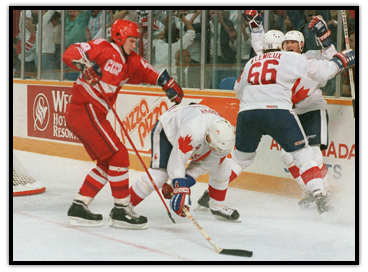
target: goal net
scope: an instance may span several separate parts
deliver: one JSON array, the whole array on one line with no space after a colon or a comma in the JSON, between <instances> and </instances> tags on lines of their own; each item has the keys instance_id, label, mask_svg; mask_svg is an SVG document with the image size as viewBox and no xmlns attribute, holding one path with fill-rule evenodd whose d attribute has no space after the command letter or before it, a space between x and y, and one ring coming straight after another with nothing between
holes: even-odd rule
<instances>
[{"instance_id":1,"label":"goal net","mask_svg":"<svg viewBox=\"0 0 368 272\"><path fill-rule=\"evenodd\" d=\"M37 194L42 193L46 190L45 186L42 185L42 183L36 180L29 174L25 168L21 163L15 154L14 149L13 152L13 196L20 196Z\"/></svg>"}]
</instances>

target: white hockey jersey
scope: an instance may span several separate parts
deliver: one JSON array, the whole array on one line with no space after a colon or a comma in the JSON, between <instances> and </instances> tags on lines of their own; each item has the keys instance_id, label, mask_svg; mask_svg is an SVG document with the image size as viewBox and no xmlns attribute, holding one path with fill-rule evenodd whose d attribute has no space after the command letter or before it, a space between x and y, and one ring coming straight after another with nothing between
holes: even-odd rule
<instances>
[{"instance_id":1,"label":"white hockey jersey","mask_svg":"<svg viewBox=\"0 0 368 272\"><path fill-rule=\"evenodd\" d=\"M173 147L167 166L167 172L171 180L175 178L184 178L186 173L186 163L191 159L193 163L189 175L195 178L202 174L210 172L210 170L219 166L226 156L221 157L214 154L206 143L205 139L209 125L215 121L224 119L218 112L206 106L195 104L197 105L181 106L181 105L172 107L166 112L160 116L159 120L162 125L167 138Z\"/></svg>"},{"instance_id":2,"label":"white hockey jersey","mask_svg":"<svg viewBox=\"0 0 368 272\"><path fill-rule=\"evenodd\" d=\"M299 115L311 111L322 109L327 109L327 104L323 97L322 92L320 88L326 85L327 81L322 82L318 82L305 78L299 78L295 83L292 88L292 96L293 110ZM311 50L307 52L301 55L309 59L326 60L330 60L337 52L333 44L329 48L321 50ZM252 46L257 55L262 54L262 41L264 34L263 28L260 28L260 30L251 34L252 39Z\"/></svg>"},{"instance_id":3,"label":"white hockey jersey","mask_svg":"<svg viewBox=\"0 0 368 272\"><path fill-rule=\"evenodd\" d=\"M309 59L299 53L279 51L265 54L258 55L250 60L246 65L234 88L237 97L241 100L240 105L240 111L256 109L292 109L293 105L291 98L303 89L294 88L294 95L292 92L293 86L298 79L303 79L312 80L317 82L325 82L335 76L338 72L336 64L325 60L317 60Z\"/></svg>"}]
</instances>

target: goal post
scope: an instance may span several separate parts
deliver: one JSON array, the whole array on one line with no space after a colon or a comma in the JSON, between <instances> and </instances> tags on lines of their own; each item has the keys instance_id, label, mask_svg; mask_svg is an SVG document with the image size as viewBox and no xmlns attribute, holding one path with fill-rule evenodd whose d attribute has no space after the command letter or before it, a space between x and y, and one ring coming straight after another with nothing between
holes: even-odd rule
<instances>
[{"instance_id":1,"label":"goal post","mask_svg":"<svg viewBox=\"0 0 368 272\"><path fill-rule=\"evenodd\" d=\"M13 150L13 196L21 196L39 194L45 192L46 189L44 185L40 182L36 180L29 174L25 168L21 163Z\"/></svg>"}]
</instances>

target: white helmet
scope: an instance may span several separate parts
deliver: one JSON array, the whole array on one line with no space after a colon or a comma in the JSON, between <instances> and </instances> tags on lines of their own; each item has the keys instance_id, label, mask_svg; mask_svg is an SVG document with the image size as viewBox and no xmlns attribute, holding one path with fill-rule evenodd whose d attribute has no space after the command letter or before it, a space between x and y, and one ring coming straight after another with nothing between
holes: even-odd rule
<instances>
[{"instance_id":1,"label":"white helmet","mask_svg":"<svg viewBox=\"0 0 368 272\"><path fill-rule=\"evenodd\" d=\"M225 120L218 120L213 123L209 126L205 140L209 146L211 150L213 150L215 155L222 156L226 156L233 150L235 142L235 135L234 128L229 121Z\"/></svg>"},{"instance_id":2,"label":"white helmet","mask_svg":"<svg viewBox=\"0 0 368 272\"><path fill-rule=\"evenodd\" d=\"M304 45L304 38L303 34L299 31L298 31L292 30L294 31L290 31L285 34L285 40L283 41L297 41L299 44L300 52L302 52ZM303 45L301 44L302 42L303 44Z\"/></svg>"},{"instance_id":3,"label":"white helmet","mask_svg":"<svg viewBox=\"0 0 368 272\"><path fill-rule=\"evenodd\" d=\"M285 38L284 34L280 31L276 30L269 30L269 31L265 33L262 42L263 46L263 50L275 49L279 49L282 50L282 44L285 39Z\"/></svg>"}]
</instances>

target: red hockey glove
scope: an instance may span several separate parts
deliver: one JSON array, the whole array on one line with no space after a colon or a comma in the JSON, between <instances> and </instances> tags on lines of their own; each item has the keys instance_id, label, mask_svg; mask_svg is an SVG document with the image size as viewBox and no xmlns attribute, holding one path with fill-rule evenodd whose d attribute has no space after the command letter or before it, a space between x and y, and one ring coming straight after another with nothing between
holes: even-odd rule
<instances>
[{"instance_id":1,"label":"red hockey glove","mask_svg":"<svg viewBox=\"0 0 368 272\"><path fill-rule=\"evenodd\" d=\"M245 10L243 14L243 16L249 26L250 26L251 30L253 30L253 28L256 28L262 25L262 20L260 15L257 10Z\"/></svg>"},{"instance_id":2,"label":"red hockey glove","mask_svg":"<svg viewBox=\"0 0 368 272\"><path fill-rule=\"evenodd\" d=\"M330 46L332 44L332 40L330 36L331 36L331 32L328 28L326 23L321 16L315 16L309 24L308 27L309 30L313 29L315 32L322 47L326 48Z\"/></svg>"},{"instance_id":3,"label":"red hockey glove","mask_svg":"<svg viewBox=\"0 0 368 272\"><path fill-rule=\"evenodd\" d=\"M181 88L175 81L172 77L170 77L166 69L164 69L159 76L157 82L158 85L161 86L164 91L171 102L175 102L176 104L180 104L184 95L182 90Z\"/></svg>"},{"instance_id":4,"label":"red hockey glove","mask_svg":"<svg viewBox=\"0 0 368 272\"><path fill-rule=\"evenodd\" d=\"M87 82L88 83L92 86L96 84L100 81L102 77L102 73L101 69L97 63L93 61L90 61L88 56L87 53L84 53L82 58L78 60L73 60L72 62L78 69L82 71L83 75Z\"/></svg>"},{"instance_id":5,"label":"red hockey glove","mask_svg":"<svg viewBox=\"0 0 368 272\"><path fill-rule=\"evenodd\" d=\"M101 69L97 63L93 61L91 61L85 65L83 72L83 74L86 80L89 84L93 86L98 83L101 79L102 77L102 73Z\"/></svg>"}]
</instances>

